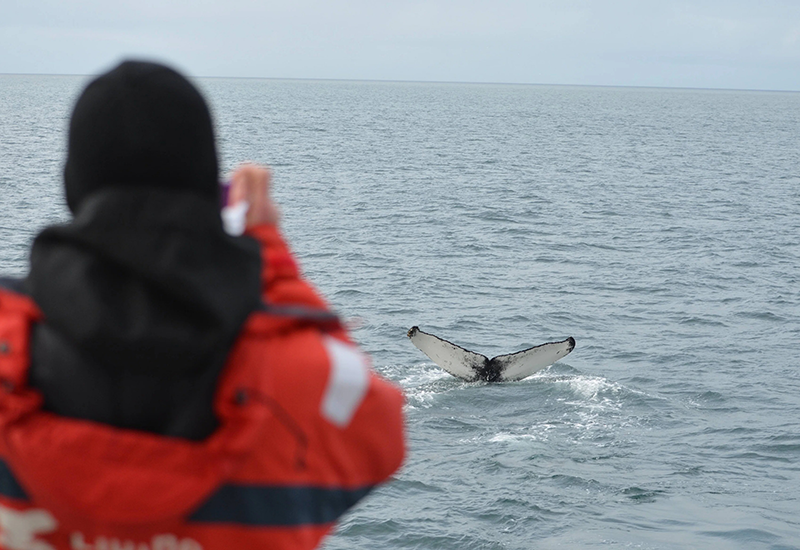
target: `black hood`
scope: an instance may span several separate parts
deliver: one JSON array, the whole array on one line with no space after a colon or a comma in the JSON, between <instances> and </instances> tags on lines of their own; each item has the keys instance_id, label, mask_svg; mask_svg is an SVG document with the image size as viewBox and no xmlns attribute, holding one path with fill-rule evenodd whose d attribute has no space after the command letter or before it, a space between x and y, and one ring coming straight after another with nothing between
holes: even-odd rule
<instances>
[{"instance_id":1,"label":"black hood","mask_svg":"<svg viewBox=\"0 0 800 550\"><path fill-rule=\"evenodd\" d=\"M172 69L161 64L138 61L126 61L89 83L77 101L70 120L67 158L64 171L65 193L68 207L76 213L83 200L102 188L121 185L135 187L143 185L173 190L186 190L214 200L219 196L217 155L211 116L205 101L196 88L184 77Z\"/></svg>"},{"instance_id":2,"label":"black hood","mask_svg":"<svg viewBox=\"0 0 800 550\"><path fill-rule=\"evenodd\" d=\"M84 200L72 223L45 229L33 242L27 289L46 317L34 335L32 353L32 382L45 392L45 406L61 414L82 417L128 427L170 433L170 417L179 413L190 420L183 400L190 400L210 413L215 381L246 317L259 305L261 260L257 243L246 237L230 237L223 230L216 201L191 193L145 187L116 186L102 189ZM94 396L99 410L83 401ZM128 401L132 410L116 410Z\"/></svg>"}]
</instances>

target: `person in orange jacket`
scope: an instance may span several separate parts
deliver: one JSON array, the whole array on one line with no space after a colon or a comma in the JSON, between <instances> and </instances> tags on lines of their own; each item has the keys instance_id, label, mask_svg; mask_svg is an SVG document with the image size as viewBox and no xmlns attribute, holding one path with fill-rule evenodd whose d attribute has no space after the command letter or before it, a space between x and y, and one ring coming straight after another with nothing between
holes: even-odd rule
<instances>
[{"instance_id":1,"label":"person in orange jacket","mask_svg":"<svg viewBox=\"0 0 800 550\"><path fill-rule=\"evenodd\" d=\"M326 303L303 277L279 229L279 211L270 197L270 173L264 168L247 164L234 171L227 203L244 215L244 236L227 235L220 219L217 159L210 116L202 96L184 77L160 64L127 61L89 84L76 104L71 121L65 177L66 199L75 217L68 224L47 228L33 241L30 274L23 280L0 279L0 548L12 550L193 550L223 548L311 549L317 547L342 514L400 468L404 456L403 397L398 388L378 377Z\"/></svg>"}]
</instances>

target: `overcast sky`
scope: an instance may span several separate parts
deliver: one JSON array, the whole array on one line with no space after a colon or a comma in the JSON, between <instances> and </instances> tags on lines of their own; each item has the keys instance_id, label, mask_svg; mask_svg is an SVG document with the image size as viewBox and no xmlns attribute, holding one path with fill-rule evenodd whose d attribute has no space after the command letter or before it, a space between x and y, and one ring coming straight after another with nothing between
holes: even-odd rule
<instances>
[{"instance_id":1,"label":"overcast sky","mask_svg":"<svg viewBox=\"0 0 800 550\"><path fill-rule=\"evenodd\" d=\"M97 74L125 56L164 60L195 76L405 80L578 84L800 90L800 0L552 0L107 0L0 0L0 73L40 73Z\"/></svg>"}]
</instances>

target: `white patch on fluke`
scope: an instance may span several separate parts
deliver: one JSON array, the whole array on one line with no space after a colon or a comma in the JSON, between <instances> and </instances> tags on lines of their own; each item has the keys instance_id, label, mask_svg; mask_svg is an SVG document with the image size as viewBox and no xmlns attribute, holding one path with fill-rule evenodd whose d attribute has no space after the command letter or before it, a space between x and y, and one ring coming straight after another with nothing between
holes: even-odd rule
<instances>
[{"instance_id":1,"label":"white patch on fluke","mask_svg":"<svg viewBox=\"0 0 800 550\"><path fill-rule=\"evenodd\" d=\"M484 365L487 360L485 356L470 351L413 327L407 333L413 344L444 370L456 377L469 380L475 379L478 368Z\"/></svg>"}]
</instances>

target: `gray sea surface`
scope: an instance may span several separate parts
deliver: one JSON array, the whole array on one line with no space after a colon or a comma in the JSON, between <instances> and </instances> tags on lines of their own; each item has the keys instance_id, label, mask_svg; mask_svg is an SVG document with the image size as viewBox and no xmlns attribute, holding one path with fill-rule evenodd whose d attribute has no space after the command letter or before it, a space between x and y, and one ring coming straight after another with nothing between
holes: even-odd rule
<instances>
[{"instance_id":1,"label":"gray sea surface","mask_svg":"<svg viewBox=\"0 0 800 550\"><path fill-rule=\"evenodd\" d=\"M376 369L405 389L409 455L401 472L346 516L324 549L551 549L555 548L718 549L798 549L800 541L800 93L656 89L408 83L205 79L198 82L214 110L223 165L227 171L244 159L272 165L287 234L307 274L355 329L354 338L372 355ZM70 108L86 77L0 76L0 274L25 274L30 240L43 226L68 219L60 186ZM411 345L404 333L414 325L490 357L573 335L578 345L568 357L524 381L504 384L466 383L447 375Z\"/></svg>"}]
</instances>

